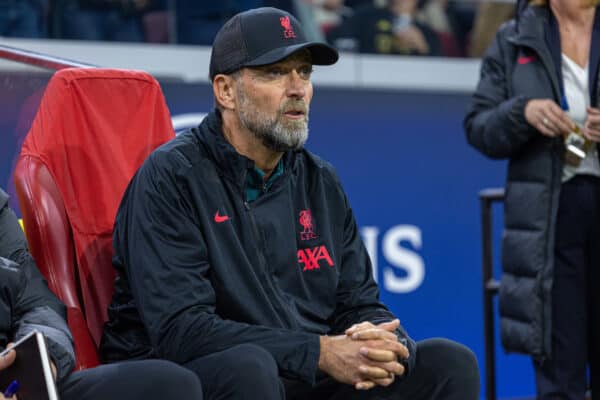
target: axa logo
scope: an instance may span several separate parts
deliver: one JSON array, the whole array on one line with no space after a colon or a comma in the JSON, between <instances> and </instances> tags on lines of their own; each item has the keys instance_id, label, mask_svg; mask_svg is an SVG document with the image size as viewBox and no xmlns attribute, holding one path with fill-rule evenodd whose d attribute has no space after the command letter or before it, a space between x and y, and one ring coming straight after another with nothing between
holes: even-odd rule
<instances>
[{"instance_id":1,"label":"axa logo","mask_svg":"<svg viewBox=\"0 0 600 400\"><path fill-rule=\"evenodd\" d=\"M314 270L319 269L321 265L321 261L325 261L323 262L330 267L334 267L334 263L327 249L324 245L309 248L299 249L297 253L298 263L303 267L302 271Z\"/></svg>"},{"instance_id":2,"label":"axa logo","mask_svg":"<svg viewBox=\"0 0 600 400\"><path fill-rule=\"evenodd\" d=\"M280 23L281 25L284 29L284 37L287 39L295 38L297 36L296 35L292 27L290 17L288 16L284 16L286 17L280 17Z\"/></svg>"},{"instance_id":3,"label":"axa logo","mask_svg":"<svg viewBox=\"0 0 600 400\"><path fill-rule=\"evenodd\" d=\"M318 236L314 233L313 229L312 216L311 211L309 209L300 211L299 216L299 222L303 229L300 233L300 239L304 241L314 239Z\"/></svg>"}]
</instances>

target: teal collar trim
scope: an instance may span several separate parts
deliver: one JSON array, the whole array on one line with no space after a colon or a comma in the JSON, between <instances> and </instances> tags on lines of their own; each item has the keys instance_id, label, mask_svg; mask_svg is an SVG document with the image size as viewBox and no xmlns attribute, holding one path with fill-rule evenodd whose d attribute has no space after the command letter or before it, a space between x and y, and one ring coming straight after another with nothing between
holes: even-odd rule
<instances>
[{"instance_id":1,"label":"teal collar trim","mask_svg":"<svg viewBox=\"0 0 600 400\"><path fill-rule=\"evenodd\" d=\"M249 169L246 178L245 194L247 202L252 202L262 195L268 192L275 180L283 174L284 168L282 159L280 159L272 175L265 181L265 173L255 166L251 169Z\"/></svg>"}]
</instances>

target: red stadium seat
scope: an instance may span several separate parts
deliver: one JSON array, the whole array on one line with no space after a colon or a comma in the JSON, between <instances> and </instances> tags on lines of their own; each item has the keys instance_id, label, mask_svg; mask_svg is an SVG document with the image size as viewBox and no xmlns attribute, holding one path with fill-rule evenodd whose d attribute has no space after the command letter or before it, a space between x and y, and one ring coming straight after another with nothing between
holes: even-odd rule
<instances>
[{"instance_id":1,"label":"red stadium seat","mask_svg":"<svg viewBox=\"0 0 600 400\"><path fill-rule=\"evenodd\" d=\"M69 323L74 339L78 370L88 368L99 364L97 350L113 289L114 271L111 264L113 223L123 192L134 173L151 151L174 136L169 112L159 85L156 80L145 72L94 68L90 69L66 69L56 72L48 84L32 126L23 144L15 172L15 182L26 233L32 255L48 280L50 287L67 306Z\"/></svg>"}]
</instances>

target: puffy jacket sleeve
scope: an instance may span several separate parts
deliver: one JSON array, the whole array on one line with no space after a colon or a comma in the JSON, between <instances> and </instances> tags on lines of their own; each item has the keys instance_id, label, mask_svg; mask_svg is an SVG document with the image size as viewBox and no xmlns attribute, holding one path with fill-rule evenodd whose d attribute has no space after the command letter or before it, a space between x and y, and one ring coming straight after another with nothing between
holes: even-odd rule
<instances>
[{"instance_id":1,"label":"puffy jacket sleeve","mask_svg":"<svg viewBox=\"0 0 600 400\"><path fill-rule=\"evenodd\" d=\"M240 344L253 343L265 349L274 357L282 376L313 383L317 372L319 355L319 336L315 334L248 324L220 318L216 312L216 295L210 280L211 266L208 261L207 250L199 222L193 211L194 207L187 203L187 197L183 192L186 183L181 183L164 168L158 167L153 156L146 161L132 181L126 192L117 217L114 239L116 260L124 265L131 291L155 352L160 357L182 364L205 355L225 350Z\"/></svg>"},{"instance_id":2,"label":"puffy jacket sleeve","mask_svg":"<svg viewBox=\"0 0 600 400\"><path fill-rule=\"evenodd\" d=\"M360 235L357 223L353 213L338 177L332 172L332 184L338 188L340 197L345 214L342 249L342 261L340 278L336 295L336 309L330 324L333 334L341 334L348 328L355 324L367 321L377 324L390 321L396 318L379 299L379 291L378 286L374 279L371 261ZM396 332L400 342L407 346L410 356L404 363L407 368L407 376L411 372L415 364L417 347L415 341L411 339L404 328L400 326Z\"/></svg>"},{"instance_id":3,"label":"puffy jacket sleeve","mask_svg":"<svg viewBox=\"0 0 600 400\"><path fill-rule=\"evenodd\" d=\"M464 122L464 127L468 142L484 154L492 158L508 158L518 153L537 132L525 119L524 110L529 98L521 95L512 97L509 96L509 88L512 83L510 79L510 71L513 61L507 59L507 55L503 53L503 44L505 40L505 30L509 27L505 25L499 32L484 56L482 63L479 82L468 109Z\"/></svg>"},{"instance_id":4,"label":"puffy jacket sleeve","mask_svg":"<svg viewBox=\"0 0 600 400\"><path fill-rule=\"evenodd\" d=\"M45 280L38 269L29 252L24 234L13 211L8 208L6 194L0 189L0 258L0 264L3 268L3 280L2 285L6 290L14 293L11 300L11 325L13 329L9 336L15 341L35 329L44 334L48 342L49 352L57 368L57 377L59 381L68 375L74 366L74 354L71 335L65 321L66 314L64 306L48 288ZM10 279L10 275L14 275L14 279Z\"/></svg>"}]
</instances>

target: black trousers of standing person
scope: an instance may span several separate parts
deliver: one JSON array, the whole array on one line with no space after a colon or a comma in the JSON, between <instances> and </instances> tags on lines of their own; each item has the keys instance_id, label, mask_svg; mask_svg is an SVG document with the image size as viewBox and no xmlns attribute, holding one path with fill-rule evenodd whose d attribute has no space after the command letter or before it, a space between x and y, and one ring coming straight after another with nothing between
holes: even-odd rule
<instances>
[{"instance_id":1,"label":"black trousers of standing person","mask_svg":"<svg viewBox=\"0 0 600 400\"><path fill-rule=\"evenodd\" d=\"M552 295L552 358L541 363L535 363L538 398L542 400L584 400L587 383L587 366L590 366L591 387L600 392L600 350L598 340L600 340L600 178L586 175L578 175L562 185L556 227L555 256Z\"/></svg>"},{"instance_id":2,"label":"black trousers of standing person","mask_svg":"<svg viewBox=\"0 0 600 400\"><path fill-rule=\"evenodd\" d=\"M130 361L104 365L81 371L75 372L68 376L58 389L61 400L166 400L174 399L203 400L202 389L198 377L191 371L174 363L162 360L145 360L143 361Z\"/></svg>"},{"instance_id":3,"label":"black trousers of standing person","mask_svg":"<svg viewBox=\"0 0 600 400\"><path fill-rule=\"evenodd\" d=\"M479 374L476 360L472 352L460 344L443 339L432 339L418 343L415 368L406 379L398 379L388 387L377 387L367 391L359 391L348 385L339 383L330 378L322 378L315 387L303 383L280 379L275 362L270 354L260 347L253 345L241 345L222 352L203 357L185 365L196 372L203 383L204 397L210 400L235 399L294 400L377 400L475 400L479 398Z\"/></svg>"}]
</instances>

